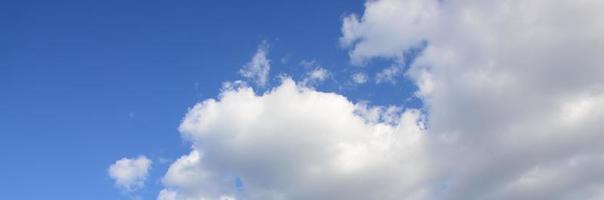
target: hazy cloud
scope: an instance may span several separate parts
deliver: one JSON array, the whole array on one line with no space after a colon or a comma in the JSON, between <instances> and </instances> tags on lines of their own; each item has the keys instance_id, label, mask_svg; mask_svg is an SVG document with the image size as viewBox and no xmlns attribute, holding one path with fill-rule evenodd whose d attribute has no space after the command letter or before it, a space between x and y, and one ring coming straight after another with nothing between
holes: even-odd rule
<instances>
[{"instance_id":1,"label":"hazy cloud","mask_svg":"<svg viewBox=\"0 0 604 200\"><path fill-rule=\"evenodd\" d=\"M270 61L267 57L268 51L268 43L264 42L260 44L256 52L250 61L245 65L244 65L240 71L240 74L244 77L253 82L260 87L264 87L268 83L268 79L270 68Z\"/></svg>"}]
</instances>

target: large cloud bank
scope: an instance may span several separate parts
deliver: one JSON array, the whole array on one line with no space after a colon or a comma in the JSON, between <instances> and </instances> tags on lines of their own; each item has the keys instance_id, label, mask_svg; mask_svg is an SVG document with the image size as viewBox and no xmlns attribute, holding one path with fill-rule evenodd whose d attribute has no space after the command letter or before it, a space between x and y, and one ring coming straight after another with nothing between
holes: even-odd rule
<instances>
[{"instance_id":1,"label":"large cloud bank","mask_svg":"<svg viewBox=\"0 0 604 200\"><path fill-rule=\"evenodd\" d=\"M417 110L394 107L373 107L351 102L341 95L315 91L286 78L281 85L263 94L257 94L248 86L226 87L219 98L206 100L190 110L180 127L185 138L192 143L192 152L173 163L163 179L165 187L157 198L164 200L186 199L454 199L604 199L604 84L604 1L592 0L564 1L539 0L475 1L383 0L366 2L366 9L362 16L351 15L344 19L341 42L350 48L351 63L364 64L377 57L390 59L397 63L404 63L409 49L425 46L423 52L403 73L419 87L416 95L423 100L427 111L425 115Z\"/></svg>"},{"instance_id":2,"label":"large cloud bank","mask_svg":"<svg viewBox=\"0 0 604 200\"><path fill-rule=\"evenodd\" d=\"M407 72L407 76L415 81L420 89L417 93L427 106L430 126L427 134L439 138L441 153L432 159L435 166L445 167L439 183L444 185L439 199L604 199L604 131L604 55L604 2L595 0L565 1L538 0L484 1L385 0L368 2L363 17L351 16L344 19L342 42L351 48L350 54L352 63L362 64L375 57L390 58L397 62L405 62L405 52L424 43L428 46Z\"/></svg>"}]
</instances>

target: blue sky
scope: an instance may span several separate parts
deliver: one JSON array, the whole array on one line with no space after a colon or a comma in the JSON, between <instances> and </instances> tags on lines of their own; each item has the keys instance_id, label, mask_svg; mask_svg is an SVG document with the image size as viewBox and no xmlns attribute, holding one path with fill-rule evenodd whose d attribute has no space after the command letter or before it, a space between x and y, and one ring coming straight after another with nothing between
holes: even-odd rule
<instances>
[{"instance_id":1,"label":"blue sky","mask_svg":"<svg viewBox=\"0 0 604 200\"><path fill-rule=\"evenodd\" d=\"M189 149L176 129L187 110L197 102L217 95L223 81L240 79L238 71L252 56L260 43L266 40L270 47L268 58L272 60L271 83L277 83L276 75L283 73L298 77L308 70L299 64L303 60L315 60L327 69L338 73L318 89L348 94L353 100L369 100L377 104L400 104L411 89L390 84L340 87L354 70L377 70L372 68L350 67L347 53L339 44L341 18L346 14L363 12L363 1L327 1L322 3L301 1L119 1L0 1L0 80L0 111L1 154L0 181L4 199L125 199L107 175L107 166L119 157L145 154L154 160L163 159L174 160ZM163 175L169 163L154 165L146 188L140 192L147 199L153 199L161 186L157 179ZM403 91L399 94L392 94L392 88ZM380 91L390 95L379 97Z\"/></svg>"}]
</instances>

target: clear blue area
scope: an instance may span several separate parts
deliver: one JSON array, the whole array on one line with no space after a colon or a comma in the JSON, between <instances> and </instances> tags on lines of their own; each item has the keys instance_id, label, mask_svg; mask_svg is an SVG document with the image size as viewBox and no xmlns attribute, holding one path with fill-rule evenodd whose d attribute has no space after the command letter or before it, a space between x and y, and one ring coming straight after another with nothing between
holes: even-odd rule
<instances>
[{"instance_id":1,"label":"clear blue area","mask_svg":"<svg viewBox=\"0 0 604 200\"><path fill-rule=\"evenodd\" d=\"M272 61L271 80L273 85L278 83L276 75L286 73L296 78L308 70L299 64L302 60L315 60L335 75L325 84L318 86L319 90L341 93L355 101L368 100L377 105L401 105L418 106L419 102L407 102L408 97L416 89L407 81L401 80L395 85L370 83L359 86L350 85L350 72L365 71L371 76L388 65L387 61L376 61L365 67L350 66L346 51L338 45L342 17L351 13L362 13L364 0L348 1L217 1L169 0L157 1L108 0L88 1L83 0L57 1L0 0L0 186L2 199L129 199L128 195L121 194L107 174L107 167L119 158L146 155L154 162L146 187L137 193L146 199L154 199L161 187L160 179L170 162L159 162L165 158L172 161L189 151L189 145L182 141L176 129L188 108L200 101L217 95L222 82L240 79L237 72L253 55L258 45L265 39L270 45L269 57ZM241 190L245 188L238 178L234 185Z\"/></svg>"}]
</instances>

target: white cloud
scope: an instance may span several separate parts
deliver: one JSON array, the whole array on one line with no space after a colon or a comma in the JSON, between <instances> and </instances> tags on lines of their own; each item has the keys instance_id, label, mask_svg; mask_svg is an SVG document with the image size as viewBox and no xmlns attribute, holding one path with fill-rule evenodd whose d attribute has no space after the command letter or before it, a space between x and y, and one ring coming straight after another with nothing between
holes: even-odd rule
<instances>
[{"instance_id":1,"label":"white cloud","mask_svg":"<svg viewBox=\"0 0 604 200\"><path fill-rule=\"evenodd\" d=\"M430 22L438 16L437 10L439 7L436 0L384 0L380 1L367 1L364 15L360 18L356 15L351 15L345 18L343 22L342 31L343 36L340 38L340 42L345 46L353 48L349 53L353 64L362 64L368 59L374 57L397 57L402 58L401 45L406 47L416 45L425 39L424 33L429 29Z\"/></svg>"},{"instance_id":2,"label":"white cloud","mask_svg":"<svg viewBox=\"0 0 604 200\"><path fill-rule=\"evenodd\" d=\"M307 86L313 86L320 83L324 81L330 76L330 72L319 64L317 60L313 59L311 60L304 60L300 61L300 65L302 66L309 71L304 74L301 81L300 80L300 84Z\"/></svg>"},{"instance_id":3,"label":"white cloud","mask_svg":"<svg viewBox=\"0 0 604 200\"><path fill-rule=\"evenodd\" d=\"M367 82L368 80L368 78L366 74L361 72L358 72L353 74L352 75L351 77L353 81L355 84L363 84Z\"/></svg>"},{"instance_id":4,"label":"white cloud","mask_svg":"<svg viewBox=\"0 0 604 200\"><path fill-rule=\"evenodd\" d=\"M364 14L360 17L353 15L346 17L342 29L342 43L350 48L350 55L352 63L363 64L374 58L390 58L396 63L402 63L404 52L425 41L429 45L406 73L419 87L417 94L423 100L429 114L428 135L434 136L433 142L441 144L431 149L439 153L430 158L432 166L446 168L431 185L442 185L442 190L432 190L431 193L443 195L439 199L601 199L604 180L592 177L601 177L602 173L594 169L604 166L604 125L595 121L604 121L604 66L604 14L601 10L604 2L595 0L567 1L533 0L489 1L383 0L367 2ZM567 164L580 158L584 161L572 168Z\"/></svg>"},{"instance_id":5,"label":"white cloud","mask_svg":"<svg viewBox=\"0 0 604 200\"><path fill-rule=\"evenodd\" d=\"M205 100L191 109L184 119L179 129L192 145L192 151L173 162L162 181L165 186L157 198L161 200L219 199L418 199L422 200L441 199L461 200L466 199L601 199L604 195L604 171L604 123L604 56L604 13L600 11L604 2L595 0L563 1L540 0L480 1L383 0L367 2L363 16L350 15L344 19L341 42L350 49L351 63L364 64L375 58L390 58L396 66L404 63L404 52L425 42L427 47L407 71L385 72L375 80L387 81L400 73L414 81L419 89L416 94L425 103L426 116L418 110L392 106L383 107L351 102L342 95L320 92L284 77L282 84L263 94L256 94L252 88L239 81L225 84L219 98ZM368 78L363 72L352 76L356 83L366 82ZM263 49L256 63L269 64ZM257 80L262 76L250 75L251 79Z\"/></svg>"},{"instance_id":6,"label":"white cloud","mask_svg":"<svg viewBox=\"0 0 604 200\"><path fill-rule=\"evenodd\" d=\"M403 72L400 66L393 65L384 69L378 73L377 73L375 78L377 84L387 82L393 84L397 83L396 82L396 78L398 78L398 76L401 76Z\"/></svg>"},{"instance_id":7,"label":"white cloud","mask_svg":"<svg viewBox=\"0 0 604 200\"><path fill-rule=\"evenodd\" d=\"M320 68L320 67L313 70L308 74L308 78L312 80L317 80L321 81L325 80L328 76L329 75L329 71L323 68Z\"/></svg>"},{"instance_id":8,"label":"white cloud","mask_svg":"<svg viewBox=\"0 0 604 200\"><path fill-rule=\"evenodd\" d=\"M166 189L162 190L161 190L159 194L157 199L160 200L177 200L178 194L178 193L172 190Z\"/></svg>"},{"instance_id":9,"label":"white cloud","mask_svg":"<svg viewBox=\"0 0 604 200\"><path fill-rule=\"evenodd\" d=\"M109 167L108 172L110 177L114 180L116 185L121 188L127 191L133 191L142 188L151 166L151 160L144 156L140 156L137 158L132 159L128 158L123 158L117 161Z\"/></svg>"},{"instance_id":10,"label":"white cloud","mask_svg":"<svg viewBox=\"0 0 604 200\"><path fill-rule=\"evenodd\" d=\"M192 152L173 163L162 181L168 187L161 192L160 199L236 198L238 194L232 180L237 177L242 181L246 199L399 199L405 197L416 197L425 195L425 185L432 176L432 168L427 161L426 139L423 135L421 115L417 110L401 110L395 107L387 108L370 107L363 104L355 104L337 94L319 92L295 83L286 77L282 84L265 94L258 95L249 87L244 86L223 91L219 99L208 99L191 109L181 124L180 129L193 146Z\"/></svg>"},{"instance_id":11,"label":"white cloud","mask_svg":"<svg viewBox=\"0 0 604 200\"><path fill-rule=\"evenodd\" d=\"M270 61L267 57L268 51L268 43L264 42L260 44L255 54L252 58L252 60L245 65L243 67L240 71L241 75L249 80L254 82L257 86L262 87L266 86L268 82L268 78L270 67Z\"/></svg>"},{"instance_id":12,"label":"white cloud","mask_svg":"<svg viewBox=\"0 0 604 200\"><path fill-rule=\"evenodd\" d=\"M327 79L330 73L329 72L329 71L321 67L317 67L312 70L306 73L305 77L304 78L301 83L304 85L306 85L310 86L318 83L323 81Z\"/></svg>"}]
</instances>

